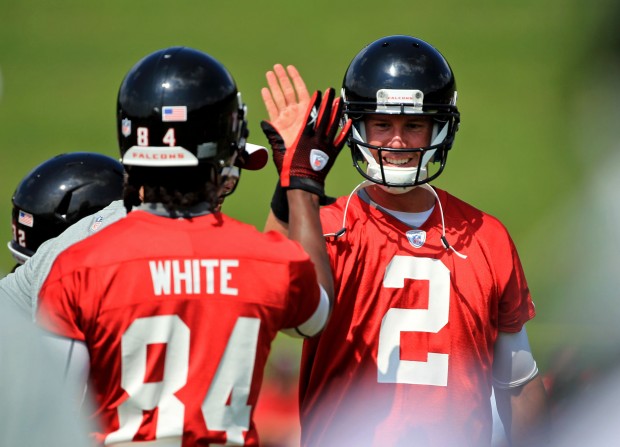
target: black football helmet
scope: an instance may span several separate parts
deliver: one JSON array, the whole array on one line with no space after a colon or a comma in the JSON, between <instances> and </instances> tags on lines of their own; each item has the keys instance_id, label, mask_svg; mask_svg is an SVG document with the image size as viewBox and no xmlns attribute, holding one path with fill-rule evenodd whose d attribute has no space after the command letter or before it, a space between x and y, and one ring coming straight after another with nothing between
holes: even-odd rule
<instances>
[{"instance_id":1,"label":"black football helmet","mask_svg":"<svg viewBox=\"0 0 620 447\"><path fill-rule=\"evenodd\" d=\"M13 238L7 245L15 260L23 264L38 248L43 242L60 234L68 227L82 218L98 211L114 201L122 198L124 175L124 168L117 160L101 154L85 152L77 152L58 155L37 166L20 181L12 197L12 216Z\"/></svg>"},{"instance_id":2,"label":"black football helmet","mask_svg":"<svg viewBox=\"0 0 620 447\"><path fill-rule=\"evenodd\" d=\"M452 146L459 125L460 117L456 104L457 95L454 75L448 63L439 51L421 39L403 35L395 35L382 38L366 46L354 57L344 76L342 91L344 107L344 119L353 119L353 127L349 142L355 167L366 179L387 187L395 193L402 192L437 178L444 169L448 151ZM432 140L429 146L417 148L393 149L374 146L367 143L363 118L368 114L411 114L432 116L433 122ZM420 154L418 166L403 168L383 166L383 153L397 150ZM371 149L378 152L378 158L373 157Z\"/></svg>"},{"instance_id":3,"label":"black football helmet","mask_svg":"<svg viewBox=\"0 0 620 447\"><path fill-rule=\"evenodd\" d=\"M126 166L161 167L174 167L195 166L205 163L211 163L221 175L223 168L233 166L237 157L244 152L247 135L246 108L232 76L220 62L206 53L186 47L172 47L154 52L141 60L127 73L119 89L117 101L117 130L122 162Z\"/></svg>"}]
</instances>

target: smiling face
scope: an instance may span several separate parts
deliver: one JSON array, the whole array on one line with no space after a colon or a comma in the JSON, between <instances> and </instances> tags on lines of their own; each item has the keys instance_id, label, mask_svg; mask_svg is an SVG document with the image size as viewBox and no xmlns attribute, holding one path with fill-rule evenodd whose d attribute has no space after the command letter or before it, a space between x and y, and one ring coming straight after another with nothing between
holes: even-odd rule
<instances>
[{"instance_id":1,"label":"smiling face","mask_svg":"<svg viewBox=\"0 0 620 447\"><path fill-rule=\"evenodd\" d=\"M425 147L430 144L433 126L430 116L410 115L397 115L375 114L366 116L365 127L367 141L370 145L394 149L408 149ZM382 161L378 159L380 152L371 148L371 153L377 161L385 166L406 167L417 167L421 153L406 150L400 151L382 151Z\"/></svg>"},{"instance_id":2,"label":"smiling face","mask_svg":"<svg viewBox=\"0 0 620 447\"><path fill-rule=\"evenodd\" d=\"M420 169L419 162L424 153L421 148L428 147L431 143L433 131L433 121L431 116L406 114L400 115L378 114L369 114L364 121L364 126L368 145L384 148L380 150L368 148L369 152L384 169L399 168L409 172L408 177L415 177L416 171ZM387 188L381 185L377 185L367 190L372 200L386 208L398 211L409 212L419 212L427 210L433 206L434 198L425 189L410 186L402 188L396 187ZM389 175L394 176L396 171L392 169Z\"/></svg>"}]
</instances>

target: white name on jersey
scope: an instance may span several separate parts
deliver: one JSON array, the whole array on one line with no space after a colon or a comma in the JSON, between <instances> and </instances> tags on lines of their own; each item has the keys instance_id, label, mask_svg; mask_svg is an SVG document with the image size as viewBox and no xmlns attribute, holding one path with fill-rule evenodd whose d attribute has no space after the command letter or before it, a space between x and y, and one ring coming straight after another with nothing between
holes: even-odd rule
<instances>
[{"instance_id":1,"label":"white name on jersey","mask_svg":"<svg viewBox=\"0 0 620 447\"><path fill-rule=\"evenodd\" d=\"M148 261L155 295L180 295L203 294L238 295L238 289L231 287L232 273L239 265L239 261L231 259L188 259L184 260L168 260Z\"/></svg>"}]
</instances>

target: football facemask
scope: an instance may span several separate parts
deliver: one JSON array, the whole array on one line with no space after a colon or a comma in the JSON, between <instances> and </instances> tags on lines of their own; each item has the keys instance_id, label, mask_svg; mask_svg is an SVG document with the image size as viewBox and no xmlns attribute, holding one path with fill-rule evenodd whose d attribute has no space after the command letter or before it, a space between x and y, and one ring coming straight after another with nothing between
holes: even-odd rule
<instances>
[{"instance_id":1,"label":"football facemask","mask_svg":"<svg viewBox=\"0 0 620 447\"><path fill-rule=\"evenodd\" d=\"M358 171L367 179L384 187L389 192L397 194L406 192L416 186L431 181L439 175L445 166L446 154L444 147L450 123L446 122L434 122L430 145L416 148L395 148L376 146L366 142L364 121L360 120L354 124L350 142L354 153L354 164ZM387 164L383 161L389 158L391 153L398 154L401 159L404 154L409 154L411 159L418 159L416 166L399 167L392 164Z\"/></svg>"}]
</instances>

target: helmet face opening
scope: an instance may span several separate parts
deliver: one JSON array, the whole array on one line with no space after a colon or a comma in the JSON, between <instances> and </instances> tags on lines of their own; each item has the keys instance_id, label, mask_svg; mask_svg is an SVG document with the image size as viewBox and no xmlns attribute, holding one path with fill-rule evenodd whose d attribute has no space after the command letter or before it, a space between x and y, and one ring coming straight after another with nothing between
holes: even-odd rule
<instances>
[{"instance_id":1,"label":"helmet face opening","mask_svg":"<svg viewBox=\"0 0 620 447\"><path fill-rule=\"evenodd\" d=\"M218 196L222 198L222 199L232 194L236 190L241 174L241 169L235 166L227 166L222 169L220 173L220 188Z\"/></svg>"},{"instance_id":2,"label":"helmet face opening","mask_svg":"<svg viewBox=\"0 0 620 447\"><path fill-rule=\"evenodd\" d=\"M354 120L353 130L348 142L352 152L353 163L362 176L369 180L387 187L402 188L411 187L432 181L442 173L446 163L448 151L452 146L459 125L460 117L456 104L456 85L453 74L447 62L437 50L422 40L407 36L390 36L378 40L365 47L352 61L344 77L342 92L345 118ZM367 141L364 123L366 116L377 115L408 115L429 116L433 124L432 138L428 145L415 148L392 148L373 146ZM417 160L417 166L400 167L386 164L382 161L392 152L400 154L409 153L411 160Z\"/></svg>"},{"instance_id":3,"label":"helmet face opening","mask_svg":"<svg viewBox=\"0 0 620 447\"><path fill-rule=\"evenodd\" d=\"M353 137L350 142L357 147L352 151L354 165L363 177L376 183L389 187L410 187L429 182L438 177L444 169L447 156L447 151L440 148L440 145L432 145L421 148L400 148L396 149L387 147L375 146ZM414 166L400 167L386 164L384 160L389 159L391 155L396 155L401 158L406 157L415 161Z\"/></svg>"}]
</instances>

